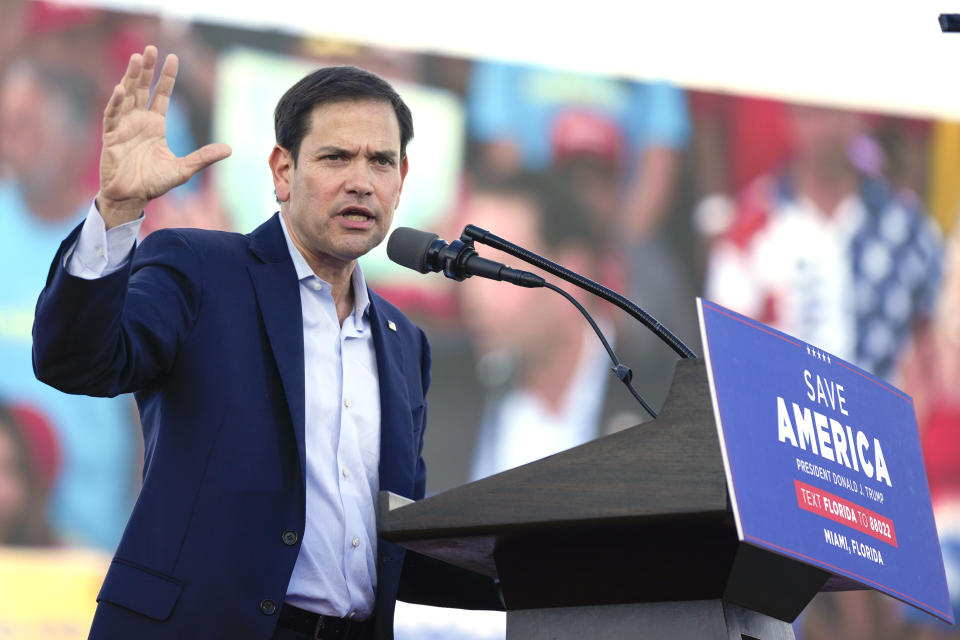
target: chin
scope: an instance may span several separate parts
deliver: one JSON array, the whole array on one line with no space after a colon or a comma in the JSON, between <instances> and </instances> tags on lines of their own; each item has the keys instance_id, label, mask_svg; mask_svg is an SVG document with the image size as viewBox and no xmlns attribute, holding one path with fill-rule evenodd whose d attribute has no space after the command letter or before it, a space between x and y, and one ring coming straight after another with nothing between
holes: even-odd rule
<instances>
[{"instance_id":1,"label":"chin","mask_svg":"<svg viewBox=\"0 0 960 640\"><path fill-rule=\"evenodd\" d=\"M343 257L349 260L355 260L365 255L375 248L380 243L370 240L351 242L343 243L338 249L338 253Z\"/></svg>"}]
</instances>

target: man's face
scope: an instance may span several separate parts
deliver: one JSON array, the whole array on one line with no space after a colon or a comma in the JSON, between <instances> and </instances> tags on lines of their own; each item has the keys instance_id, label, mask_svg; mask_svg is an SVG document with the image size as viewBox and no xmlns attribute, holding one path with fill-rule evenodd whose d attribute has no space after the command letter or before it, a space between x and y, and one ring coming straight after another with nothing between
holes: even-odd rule
<instances>
[{"instance_id":1,"label":"man's face","mask_svg":"<svg viewBox=\"0 0 960 640\"><path fill-rule=\"evenodd\" d=\"M844 110L801 105L793 105L788 111L789 121L792 130L795 152L797 156L826 170L833 171L848 165L849 144L862 127L861 117L856 113Z\"/></svg>"},{"instance_id":2,"label":"man's face","mask_svg":"<svg viewBox=\"0 0 960 640\"><path fill-rule=\"evenodd\" d=\"M0 90L0 137L3 160L14 172L18 179L36 180L39 174L50 173L51 166L57 166L52 158L63 154L56 149L56 141L61 130L59 122L53 119L54 114L51 108L51 96L41 85L23 74L8 80Z\"/></svg>"},{"instance_id":3,"label":"man's face","mask_svg":"<svg viewBox=\"0 0 960 640\"><path fill-rule=\"evenodd\" d=\"M274 148L270 160L277 196L294 243L315 269L325 265L336 267L352 262L382 242L390 227L407 170L407 160L400 157L400 129L394 110L388 102L375 100L350 100L323 104L313 108L308 131L301 144L296 166L288 151L278 146Z\"/></svg>"},{"instance_id":4,"label":"man's face","mask_svg":"<svg viewBox=\"0 0 960 640\"><path fill-rule=\"evenodd\" d=\"M464 323L474 342L481 351L504 348L509 349L531 348L537 342L550 339L551 335L544 326L555 318L551 312L552 299L540 291L507 285L501 282L479 278L471 278L457 285ZM518 196L495 193L479 193L471 196L466 203L463 212L463 219L482 228L487 229L535 252L543 252L539 231L540 213L530 201ZM482 247L483 257L516 266L516 260L508 255L487 247Z\"/></svg>"}]
</instances>

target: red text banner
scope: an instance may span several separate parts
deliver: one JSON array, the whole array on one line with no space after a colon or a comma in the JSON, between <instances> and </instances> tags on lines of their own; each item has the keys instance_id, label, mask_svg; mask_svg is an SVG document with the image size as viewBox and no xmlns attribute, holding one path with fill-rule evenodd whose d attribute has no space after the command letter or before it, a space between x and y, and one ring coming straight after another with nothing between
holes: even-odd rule
<instances>
[{"instance_id":1,"label":"red text banner","mask_svg":"<svg viewBox=\"0 0 960 640\"><path fill-rule=\"evenodd\" d=\"M799 507L803 509L834 521L841 523L877 539L897 547L896 534L892 520L831 493L794 479Z\"/></svg>"}]
</instances>

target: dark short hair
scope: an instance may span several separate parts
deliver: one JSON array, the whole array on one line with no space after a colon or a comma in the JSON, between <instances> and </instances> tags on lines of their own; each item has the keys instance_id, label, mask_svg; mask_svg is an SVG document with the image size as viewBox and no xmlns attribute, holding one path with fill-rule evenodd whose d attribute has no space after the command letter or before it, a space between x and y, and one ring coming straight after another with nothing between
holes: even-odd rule
<instances>
[{"instance_id":1,"label":"dark short hair","mask_svg":"<svg viewBox=\"0 0 960 640\"><path fill-rule=\"evenodd\" d=\"M570 245L583 246L593 255L600 249L600 243L588 210L573 193L570 183L563 174L552 170L544 173L537 173L523 170L505 175L493 173L482 173L475 176L470 190L476 195L490 195L521 199L529 203L536 210L538 217L537 229L546 250L556 251ZM496 235L496 230L488 229Z\"/></svg>"},{"instance_id":2,"label":"dark short hair","mask_svg":"<svg viewBox=\"0 0 960 640\"><path fill-rule=\"evenodd\" d=\"M308 134L311 114L316 106L332 102L355 100L379 100L387 102L393 107L400 127L400 146L401 158L405 156L406 146L413 136L412 114L403 100L390 84L375 74L355 66L334 66L321 68L307 75L287 90L277 104L274 115L276 142L291 153L296 162L302 140Z\"/></svg>"}]
</instances>

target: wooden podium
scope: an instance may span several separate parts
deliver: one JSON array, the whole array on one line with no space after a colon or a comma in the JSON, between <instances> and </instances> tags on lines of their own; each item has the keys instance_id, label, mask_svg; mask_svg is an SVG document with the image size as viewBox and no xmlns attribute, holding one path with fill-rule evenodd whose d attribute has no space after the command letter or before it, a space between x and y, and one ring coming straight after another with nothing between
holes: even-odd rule
<instances>
[{"instance_id":1,"label":"wooden podium","mask_svg":"<svg viewBox=\"0 0 960 640\"><path fill-rule=\"evenodd\" d=\"M850 582L841 582L822 570L738 541L730 504L704 362L700 360L678 361L671 389L658 419L414 503L381 492L378 517L380 537L424 554L499 579L508 613L507 636L510 640L525 638L669 638L707 640L786 640L795 638L790 624L819 590L861 588Z\"/></svg>"}]
</instances>

